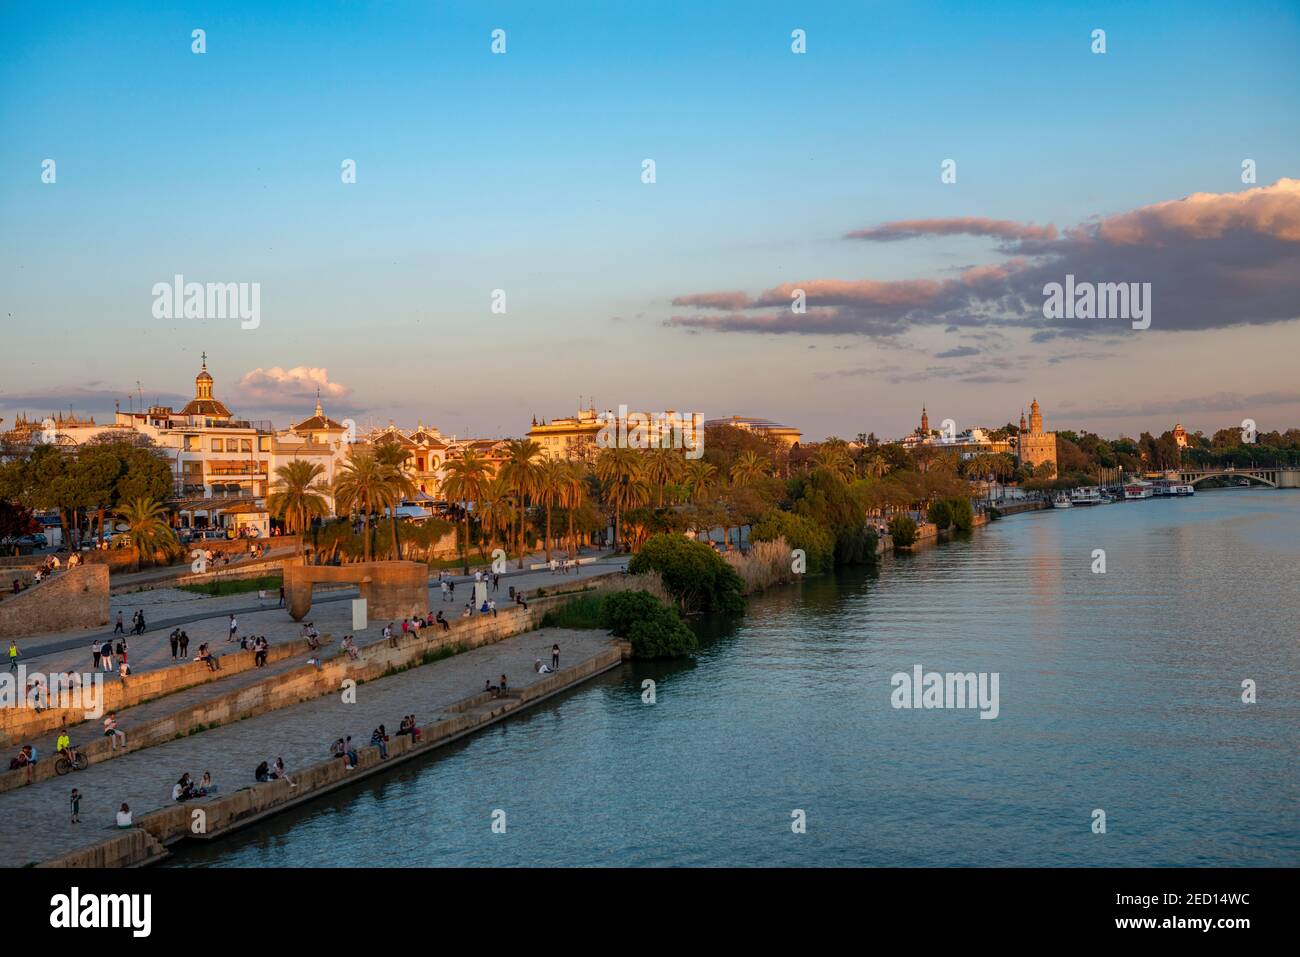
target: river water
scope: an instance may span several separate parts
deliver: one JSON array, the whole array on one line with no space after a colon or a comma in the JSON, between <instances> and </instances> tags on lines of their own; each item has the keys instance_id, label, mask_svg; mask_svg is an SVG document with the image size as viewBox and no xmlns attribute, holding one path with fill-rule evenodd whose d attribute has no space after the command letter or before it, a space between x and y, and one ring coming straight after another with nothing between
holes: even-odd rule
<instances>
[{"instance_id":1,"label":"river water","mask_svg":"<svg viewBox=\"0 0 1300 957\"><path fill-rule=\"evenodd\" d=\"M704 623L704 651L691 663L629 665L451 747L209 845L180 849L173 864L232 866L692 865L901 866L1300 865L1300 492L1230 489L1191 497L1016 515L956 540L884 562L878 574L857 568L759 596L738 621ZM998 673L998 717L984 720L972 709L895 709L890 677L920 664L925 671ZM1241 702L1244 679L1256 682L1257 703ZM1093 573L1093 549L1105 549L1106 573ZM655 704L642 702L642 681L655 681ZM505 834L490 829L495 810L505 811ZM1094 810L1105 811L1105 833L1094 833ZM793 831L794 811L804 811L805 833Z\"/></svg>"}]
</instances>

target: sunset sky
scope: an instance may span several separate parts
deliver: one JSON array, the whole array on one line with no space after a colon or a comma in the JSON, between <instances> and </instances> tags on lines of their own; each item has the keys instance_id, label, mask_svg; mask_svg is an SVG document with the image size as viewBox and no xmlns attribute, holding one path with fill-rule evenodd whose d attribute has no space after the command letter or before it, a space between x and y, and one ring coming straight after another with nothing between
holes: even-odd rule
<instances>
[{"instance_id":1,"label":"sunset sky","mask_svg":"<svg viewBox=\"0 0 1300 957\"><path fill-rule=\"evenodd\" d=\"M599 406L762 416L803 428L806 438L909 432L925 403L932 422L1001 426L1038 397L1049 427L1133 434L1183 426L1210 431L1253 417L1262 430L1300 426L1300 4L1148 4L714 3L598 4L386 3L106 3L2 5L0 16L0 418L69 409L105 417L139 387L147 404L185 402L205 349L218 396L242 416L286 424L310 412L318 386L330 414L479 435L522 435L532 418L570 414L585 395ZM1152 327L1134 331L1125 320L1044 320L1043 284L1077 281L1152 283ZM155 319L151 287L178 274L193 282L260 282L261 325L245 331L236 319ZM790 312L793 289L807 292L807 314ZM807 31L807 53L791 53L793 29ZM507 53L491 53L491 32L506 30ZM191 53L193 29L206 30L207 53ZM340 182L343 160L356 160L357 183ZM495 289L506 291L507 314L489 311ZM940 182L943 160L956 160L956 183ZM1092 30L1106 30L1106 53L1092 53ZM642 160L654 159L657 182L642 183ZM57 182L42 183L43 160L56 161ZM1254 160L1256 183L1242 182L1244 160Z\"/></svg>"}]
</instances>

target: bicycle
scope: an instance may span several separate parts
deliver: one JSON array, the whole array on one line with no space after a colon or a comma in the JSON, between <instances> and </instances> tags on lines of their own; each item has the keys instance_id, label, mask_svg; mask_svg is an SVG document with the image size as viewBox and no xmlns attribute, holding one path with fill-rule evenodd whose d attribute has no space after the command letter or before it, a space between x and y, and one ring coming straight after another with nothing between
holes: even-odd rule
<instances>
[{"instance_id":1,"label":"bicycle","mask_svg":"<svg viewBox=\"0 0 1300 957\"><path fill-rule=\"evenodd\" d=\"M74 752L74 756L70 759L64 755L60 755L55 762L55 769L57 774L61 776L66 774L73 770L85 770L88 766L88 759L83 752Z\"/></svg>"}]
</instances>

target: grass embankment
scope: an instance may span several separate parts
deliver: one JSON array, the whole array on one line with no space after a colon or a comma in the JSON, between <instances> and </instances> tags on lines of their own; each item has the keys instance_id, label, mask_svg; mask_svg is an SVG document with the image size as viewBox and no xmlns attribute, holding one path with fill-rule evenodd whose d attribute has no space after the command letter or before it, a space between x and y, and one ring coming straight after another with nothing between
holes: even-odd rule
<instances>
[{"instance_id":1,"label":"grass embankment","mask_svg":"<svg viewBox=\"0 0 1300 957\"><path fill-rule=\"evenodd\" d=\"M182 590L215 597L265 590L278 594L279 589L283 583L282 575L269 575L243 579L226 579L196 584L187 584L176 586Z\"/></svg>"}]
</instances>

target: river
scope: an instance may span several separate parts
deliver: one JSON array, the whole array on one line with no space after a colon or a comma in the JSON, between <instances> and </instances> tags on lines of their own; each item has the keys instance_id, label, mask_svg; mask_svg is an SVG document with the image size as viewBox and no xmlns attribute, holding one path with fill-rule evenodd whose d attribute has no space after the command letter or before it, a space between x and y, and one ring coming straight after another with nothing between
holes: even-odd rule
<instances>
[{"instance_id":1,"label":"river","mask_svg":"<svg viewBox=\"0 0 1300 957\"><path fill-rule=\"evenodd\" d=\"M1196 496L1018 515L912 555L886 559L878 572L854 568L757 597L737 621L701 623L704 651L691 663L629 665L431 756L208 845L180 848L169 863L186 866L736 865L741 866L1025 866L1300 865L1300 493L1229 488ZM990 721L971 709L894 709L890 676L919 664L927 671L998 673L999 714ZM1094 548L1106 550L1106 573L1092 572ZM1241 701L1245 678L1257 685L1257 703ZM654 680L656 703L642 703L642 681ZM505 834L492 833L492 813L505 811ZM1094 810L1105 811L1105 833L1094 833ZM806 832L792 830L795 810L804 811Z\"/></svg>"}]
</instances>

